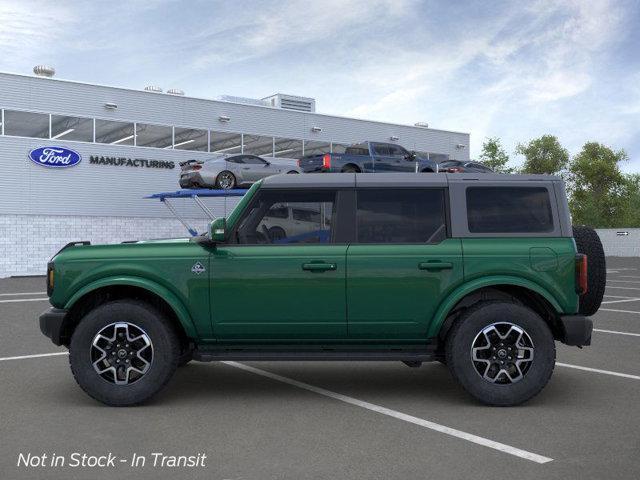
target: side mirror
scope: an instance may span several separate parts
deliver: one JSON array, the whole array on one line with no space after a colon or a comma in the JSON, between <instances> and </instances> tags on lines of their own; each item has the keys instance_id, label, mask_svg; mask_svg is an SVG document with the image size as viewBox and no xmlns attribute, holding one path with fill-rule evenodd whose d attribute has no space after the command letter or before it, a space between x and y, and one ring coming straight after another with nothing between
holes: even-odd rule
<instances>
[{"instance_id":1,"label":"side mirror","mask_svg":"<svg viewBox=\"0 0 640 480\"><path fill-rule=\"evenodd\" d=\"M222 217L218 218L211 222L210 227L210 237L213 242L220 243L224 242L226 237L226 218Z\"/></svg>"},{"instance_id":2,"label":"side mirror","mask_svg":"<svg viewBox=\"0 0 640 480\"><path fill-rule=\"evenodd\" d=\"M271 165L271 162L265 160L265 162L266 162L264 166L267 167Z\"/></svg>"}]
</instances>

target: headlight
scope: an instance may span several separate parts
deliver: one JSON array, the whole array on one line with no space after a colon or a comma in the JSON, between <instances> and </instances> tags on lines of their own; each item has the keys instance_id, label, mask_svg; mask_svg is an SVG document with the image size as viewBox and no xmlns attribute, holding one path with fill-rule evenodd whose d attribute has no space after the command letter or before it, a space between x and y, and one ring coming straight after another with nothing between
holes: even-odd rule
<instances>
[{"instance_id":1,"label":"headlight","mask_svg":"<svg viewBox=\"0 0 640 480\"><path fill-rule=\"evenodd\" d=\"M50 297L52 294L54 286L54 263L50 261L47 265L47 280L46 278L47 286L47 295Z\"/></svg>"}]
</instances>

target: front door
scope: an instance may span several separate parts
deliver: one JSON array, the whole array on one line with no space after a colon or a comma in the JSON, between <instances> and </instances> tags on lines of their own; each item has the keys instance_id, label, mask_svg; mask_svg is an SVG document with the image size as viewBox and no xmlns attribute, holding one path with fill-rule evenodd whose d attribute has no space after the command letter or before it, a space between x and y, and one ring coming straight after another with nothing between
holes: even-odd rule
<instances>
[{"instance_id":1,"label":"front door","mask_svg":"<svg viewBox=\"0 0 640 480\"><path fill-rule=\"evenodd\" d=\"M447 237L444 188L397 189L360 188L357 193L356 241L349 246L347 257L347 287L349 338L385 341L390 339L416 341L424 340L432 317L441 299L463 281L463 267L461 241Z\"/></svg>"},{"instance_id":2,"label":"front door","mask_svg":"<svg viewBox=\"0 0 640 480\"><path fill-rule=\"evenodd\" d=\"M299 339L337 339L346 337L346 244L337 244L336 219L336 190L315 191L275 190L262 189L230 232L230 243L217 246L211 257L211 306L214 335L221 340L233 341L269 339L276 343ZM293 211L304 212L304 219L294 219Z\"/></svg>"}]
</instances>

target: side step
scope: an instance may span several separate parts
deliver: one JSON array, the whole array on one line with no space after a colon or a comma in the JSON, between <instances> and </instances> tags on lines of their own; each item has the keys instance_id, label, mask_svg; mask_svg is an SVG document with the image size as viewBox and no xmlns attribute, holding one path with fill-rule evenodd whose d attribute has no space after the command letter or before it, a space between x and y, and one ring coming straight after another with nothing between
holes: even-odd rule
<instances>
[{"instance_id":1,"label":"side step","mask_svg":"<svg viewBox=\"0 0 640 480\"><path fill-rule=\"evenodd\" d=\"M193 355L194 360L206 362L227 360L242 361L395 361L404 362L408 364L417 365L422 362L427 362L436 360L435 348L428 346L423 346L419 349L365 350L359 349L355 350L341 349L310 349L306 350L300 349L256 349L252 348L236 349L232 348L202 349L195 349Z\"/></svg>"}]
</instances>

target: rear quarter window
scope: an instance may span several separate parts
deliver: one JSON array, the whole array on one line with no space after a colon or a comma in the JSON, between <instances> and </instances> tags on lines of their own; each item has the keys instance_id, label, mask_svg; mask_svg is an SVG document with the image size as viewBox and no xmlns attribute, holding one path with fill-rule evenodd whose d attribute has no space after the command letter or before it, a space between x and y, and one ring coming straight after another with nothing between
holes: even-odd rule
<instances>
[{"instance_id":1,"label":"rear quarter window","mask_svg":"<svg viewBox=\"0 0 640 480\"><path fill-rule=\"evenodd\" d=\"M466 199L468 227L471 233L544 233L554 231L554 226L549 191L543 187L468 187L466 191Z\"/></svg>"}]
</instances>

